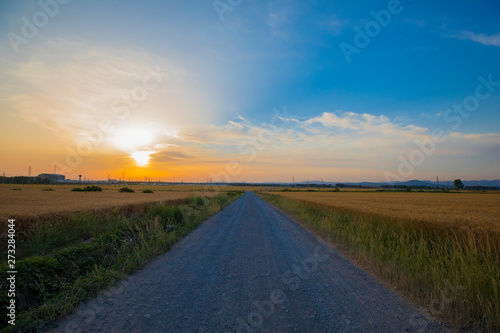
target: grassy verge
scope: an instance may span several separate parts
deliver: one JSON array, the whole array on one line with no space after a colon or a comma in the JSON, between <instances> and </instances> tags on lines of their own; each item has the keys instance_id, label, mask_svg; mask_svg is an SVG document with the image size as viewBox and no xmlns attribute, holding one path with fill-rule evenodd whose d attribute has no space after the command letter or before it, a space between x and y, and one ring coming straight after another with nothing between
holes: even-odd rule
<instances>
[{"instance_id":1,"label":"grassy verge","mask_svg":"<svg viewBox=\"0 0 500 333\"><path fill-rule=\"evenodd\" d=\"M204 220L220 211L224 207L240 196L239 192L232 192L208 198L199 196L187 199L184 204L171 205L165 204L155 204L141 214L129 214L125 216L118 214L104 214L78 215L70 226L54 221L37 224L20 236L20 243L26 247L23 258L16 262L17 275L16 288L17 317L14 326L7 324L8 317L3 314L0 320L2 332L37 332L47 328L59 318L72 312L81 304L97 294L101 290L141 268L157 255L165 252L177 241L199 226ZM2 280L0 299L0 305L4 310L8 304L7 293L7 267L3 263L0 273ZM87 241L68 246L63 245L78 239L87 239Z\"/></svg>"},{"instance_id":2,"label":"grassy verge","mask_svg":"<svg viewBox=\"0 0 500 333\"><path fill-rule=\"evenodd\" d=\"M373 273L429 308L433 314L456 325L476 330L496 332L500 331L500 249L497 239L491 239L488 234L482 235L470 232L444 231L440 228L433 229L428 225L421 226L401 220L333 208L324 205L301 201L270 194L262 194L264 199L301 220L321 236L339 244Z\"/></svg>"}]
</instances>

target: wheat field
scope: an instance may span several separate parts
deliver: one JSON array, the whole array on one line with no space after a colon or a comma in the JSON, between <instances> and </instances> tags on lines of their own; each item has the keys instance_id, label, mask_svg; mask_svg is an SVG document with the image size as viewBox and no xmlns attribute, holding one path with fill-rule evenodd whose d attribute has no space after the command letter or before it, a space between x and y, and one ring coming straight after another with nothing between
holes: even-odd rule
<instances>
[{"instance_id":1,"label":"wheat field","mask_svg":"<svg viewBox=\"0 0 500 333\"><path fill-rule=\"evenodd\" d=\"M80 211L105 209L130 204L136 204L150 202L184 199L195 194L190 191L156 191L151 194L141 193L142 188L136 187L132 187L137 192L133 193L122 193L118 192L119 187L110 188L108 187L101 192L71 192L72 187L64 186L36 185L27 186L19 185L14 185L8 186L4 185L0 187L0 219L5 220L12 218L20 219L28 217L33 217L51 214L60 214ZM43 190L48 188L54 189L51 191ZM11 190L14 188L19 188L22 190Z\"/></svg>"},{"instance_id":2,"label":"wheat field","mask_svg":"<svg viewBox=\"0 0 500 333\"><path fill-rule=\"evenodd\" d=\"M470 228L476 230L489 229L500 233L500 192L483 192L442 193L420 192L381 192L369 191L341 192L272 192L278 195L293 199L316 203L342 209L350 210L361 213L374 214L412 222L431 224L438 224L444 227L455 227Z\"/></svg>"}]
</instances>

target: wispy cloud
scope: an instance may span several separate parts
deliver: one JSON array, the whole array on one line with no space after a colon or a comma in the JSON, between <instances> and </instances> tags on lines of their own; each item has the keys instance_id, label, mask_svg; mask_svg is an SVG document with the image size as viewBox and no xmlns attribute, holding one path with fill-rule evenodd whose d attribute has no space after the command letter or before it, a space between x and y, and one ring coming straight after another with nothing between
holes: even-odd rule
<instances>
[{"instance_id":1,"label":"wispy cloud","mask_svg":"<svg viewBox=\"0 0 500 333\"><path fill-rule=\"evenodd\" d=\"M452 36L454 38L473 41L487 46L493 46L500 47L500 33L493 35L480 34L469 31L461 31L460 33Z\"/></svg>"},{"instance_id":2,"label":"wispy cloud","mask_svg":"<svg viewBox=\"0 0 500 333\"><path fill-rule=\"evenodd\" d=\"M55 132L66 141L76 140L84 133L98 128L103 119L112 119L114 124L125 128L142 124L153 124L152 128L192 123L194 119L203 122L210 118L210 114L197 112L204 105L201 94L196 89L196 82L191 74L183 70L165 58L141 51L126 49L116 49L60 40L49 42L36 51L37 56L36 60L19 61L12 68L3 70L5 75L0 85L0 102L13 114L23 119ZM155 89L144 90L144 80L148 77L150 87L158 79ZM127 117L116 110L123 107L129 110Z\"/></svg>"},{"instance_id":3,"label":"wispy cloud","mask_svg":"<svg viewBox=\"0 0 500 333\"><path fill-rule=\"evenodd\" d=\"M324 30L328 31L335 36L339 35L347 24L349 23L349 21L345 19L340 19L335 15L332 16L319 22L319 27Z\"/></svg>"},{"instance_id":4,"label":"wispy cloud","mask_svg":"<svg viewBox=\"0 0 500 333\"><path fill-rule=\"evenodd\" d=\"M390 170L398 160L398 154L406 155L416 148L415 141L425 142L430 139L432 129L411 125L398 124L383 115L361 114L350 112L335 111L337 112L325 112L319 116L306 119L288 118L280 118L279 131L269 123L254 124L248 119L236 118L223 125L205 125L181 129L174 145L166 145L163 153L157 155L156 162L188 166L192 164L206 162L223 164L230 160L240 162L250 169L272 165L279 170L304 167L322 169L330 168L330 172L362 169L366 170L366 164L368 160L371 170ZM499 149L500 134L475 134L451 133L447 141L439 145L437 153L427 163L440 163L447 158L466 158ZM246 161L247 155L241 152L241 146L246 151L255 147L256 157L252 162ZM258 140L266 132L265 138L272 134L272 139L265 142ZM177 152L182 152L190 157L176 156Z\"/></svg>"},{"instance_id":5,"label":"wispy cloud","mask_svg":"<svg viewBox=\"0 0 500 333\"><path fill-rule=\"evenodd\" d=\"M284 38L288 37L287 33L284 31L284 27L288 22L289 17L289 13L283 10L282 11L278 11L272 12L269 13L267 18L266 23L270 30L273 35L276 36Z\"/></svg>"},{"instance_id":6,"label":"wispy cloud","mask_svg":"<svg viewBox=\"0 0 500 333\"><path fill-rule=\"evenodd\" d=\"M411 24L416 25L422 28L426 26L426 20L422 19L419 20L407 18L405 20L406 22Z\"/></svg>"}]
</instances>

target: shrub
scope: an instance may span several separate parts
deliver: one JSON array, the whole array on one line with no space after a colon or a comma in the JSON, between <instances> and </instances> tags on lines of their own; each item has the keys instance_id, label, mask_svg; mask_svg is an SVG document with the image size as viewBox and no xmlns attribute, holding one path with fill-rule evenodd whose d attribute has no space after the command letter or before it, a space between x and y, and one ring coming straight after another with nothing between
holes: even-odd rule
<instances>
[{"instance_id":1,"label":"shrub","mask_svg":"<svg viewBox=\"0 0 500 333\"><path fill-rule=\"evenodd\" d=\"M93 185L91 186L87 186L83 188L78 187L71 189L71 191L80 192L88 191L89 192L101 192L102 190L102 188L98 186Z\"/></svg>"},{"instance_id":2,"label":"shrub","mask_svg":"<svg viewBox=\"0 0 500 333\"><path fill-rule=\"evenodd\" d=\"M102 188L98 186L93 185L91 186L86 186L84 189L84 191L99 192L103 191L102 190Z\"/></svg>"},{"instance_id":3,"label":"shrub","mask_svg":"<svg viewBox=\"0 0 500 333\"><path fill-rule=\"evenodd\" d=\"M122 187L124 188L120 188L119 191L120 192L124 192L133 193L136 191L132 189L131 189L128 187Z\"/></svg>"},{"instance_id":4,"label":"shrub","mask_svg":"<svg viewBox=\"0 0 500 333\"><path fill-rule=\"evenodd\" d=\"M187 204L192 206L195 207L203 206L208 199L204 198L200 196L195 196L197 197L191 197L186 200L186 202Z\"/></svg>"},{"instance_id":5,"label":"shrub","mask_svg":"<svg viewBox=\"0 0 500 333\"><path fill-rule=\"evenodd\" d=\"M42 191L56 191L52 188L43 188Z\"/></svg>"},{"instance_id":6,"label":"shrub","mask_svg":"<svg viewBox=\"0 0 500 333\"><path fill-rule=\"evenodd\" d=\"M181 223L183 220L183 216L182 212L178 206L177 206L156 205L158 206L153 207L149 215L152 218L159 216L164 222L168 222L174 224Z\"/></svg>"},{"instance_id":7,"label":"shrub","mask_svg":"<svg viewBox=\"0 0 500 333\"><path fill-rule=\"evenodd\" d=\"M13 188L10 190L23 190L20 188Z\"/></svg>"},{"instance_id":8,"label":"shrub","mask_svg":"<svg viewBox=\"0 0 500 333\"><path fill-rule=\"evenodd\" d=\"M144 193L154 193L154 191L150 189L145 189L141 192Z\"/></svg>"},{"instance_id":9,"label":"shrub","mask_svg":"<svg viewBox=\"0 0 500 333\"><path fill-rule=\"evenodd\" d=\"M224 195L219 194L213 198L216 204L219 206L220 210L224 210L223 209L229 202L228 197Z\"/></svg>"}]
</instances>

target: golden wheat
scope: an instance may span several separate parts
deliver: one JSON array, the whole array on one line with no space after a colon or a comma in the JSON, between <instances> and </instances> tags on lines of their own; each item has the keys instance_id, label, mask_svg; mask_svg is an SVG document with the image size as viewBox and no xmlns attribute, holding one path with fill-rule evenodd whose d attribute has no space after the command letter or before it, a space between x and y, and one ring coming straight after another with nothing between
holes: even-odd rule
<instances>
[{"instance_id":1,"label":"golden wheat","mask_svg":"<svg viewBox=\"0 0 500 333\"><path fill-rule=\"evenodd\" d=\"M20 218L33 217L51 214L58 214L91 210L99 210L133 204L136 204L184 199L195 194L189 189L185 187L183 191L171 191L159 190L154 187L146 187L130 186L137 192L133 193L118 193L119 186L105 186L103 192L73 192L69 190L75 186L57 186L43 185L39 186L33 185L28 186L18 185L3 186L0 186L0 219L5 220L12 218ZM149 194L140 193L143 188L151 188L155 193ZM52 188L54 191L42 191L47 188ZM22 190L12 190L12 188L19 188Z\"/></svg>"},{"instance_id":2,"label":"golden wheat","mask_svg":"<svg viewBox=\"0 0 500 333\"><path fill-rule=\"evenodd\" d=\"M375 214L412 222L431 224L439 224L445 227L455 227L459 226L482 230L487 229L493 231L500 232L500 193L496 192L476 193L467 192L457 193L401 192L376 192L372 191L346 192L272 192L279 195L293 199L316 203L342 209L350 210L362 213Z\"/></svg>"}]
</instances>

